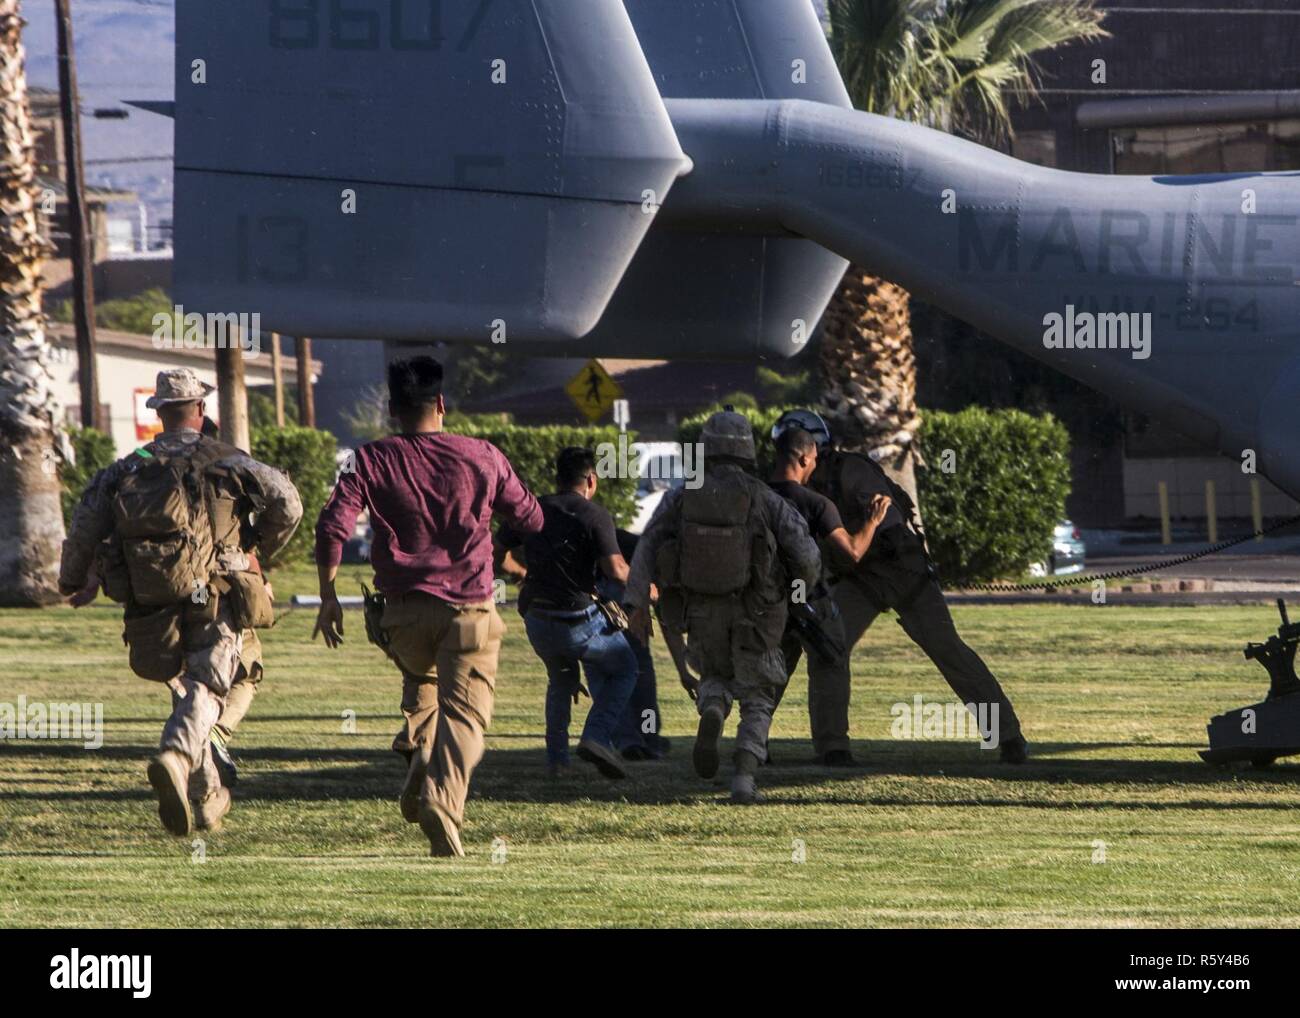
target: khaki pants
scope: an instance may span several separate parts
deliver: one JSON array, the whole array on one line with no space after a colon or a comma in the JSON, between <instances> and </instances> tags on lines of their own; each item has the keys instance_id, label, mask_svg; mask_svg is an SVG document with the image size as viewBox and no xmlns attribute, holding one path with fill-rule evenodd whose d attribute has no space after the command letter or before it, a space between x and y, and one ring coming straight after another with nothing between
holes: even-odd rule
<instances>
[{"instance_id":1,"label":"khaki pants","mask_svg":"<svg viewBox=\"0 0 1300 1018\"><path fill-rule=\"evenodd\" d=\"M766 758L768 737L773 713L786 680L786 670L779 646L769 646L739 598L709 597L696 595L691 597L686 613L687 635L691 652L697 658L701 675L697 707L702 712L710 703L721 706L725 718L736 700L740 705L740 721L736 738L736 750L751 753L761 761Z\"/></svg>"},{"instance_id":2,"label":"khaki pants","mask_svg":"<svg viewBox=\"0 0 1300 1018\"><path fill-rule=\"evenodd\" d=\"M393 745L400 752L416 752L428 764L420 802L434 809L459 829L463 825L464 807L471 777L484 752L484 733L491 720L499 652L505 627L492 602L455 606L425 593L389 595L381 623L403 675L402 711L405 721Z\"/></svg>"},{"instance_id":3,"label":"khaki pants","mask_svg":"<svg viewBox=\"0 0 1300 1018\"><path fill-rule=\"evenodd\" d=\"M978 655L960 638L941 589L937 582L928 582L910 605L898 611L898 622L909 637L932 661L962 703L970 705L998 704L998 738L1003 743L1020 735L1020 721L998 681ZM847 658L843 668L821 669L815 679L810 661L810 709L814 734L844 731L847 744L849 693L849 669ZM881 612L851 578L835 584L832 595L840 610L847 646L852 649ZM818 686L818 696L813 695L814 685Z\"/></svg>"},{"instance_id":4,"label":"khaki pants","mask_svg":"<svg viewBox=\"0 0 1300 1018\"><path fill-rule=\"evenodd\" d=\"M161 750L176 750L190 763L189 797L199 802L219 789L220 781L211 753L210 733L221 714L240 665L243 635L234 625L229 607L223 598L214 618L203 620L186 619L182 622L185 651L185 667L182 674L168 683L172 693L173 710L164 728L160 744Z\"/></svg>"},{"instance_id":5,"label":"khaki pants","mask_svg":"<svg viewBox=\"0 0 1300 1018\"><path fill-rule=\"evenodd\" d=\"M261 644L255 630L247 629L242 632L242 647L238 670L222 711L215 727L224 739L229 743L250 708L259 690L264 673Z\"/></svg>"}]
</instances>

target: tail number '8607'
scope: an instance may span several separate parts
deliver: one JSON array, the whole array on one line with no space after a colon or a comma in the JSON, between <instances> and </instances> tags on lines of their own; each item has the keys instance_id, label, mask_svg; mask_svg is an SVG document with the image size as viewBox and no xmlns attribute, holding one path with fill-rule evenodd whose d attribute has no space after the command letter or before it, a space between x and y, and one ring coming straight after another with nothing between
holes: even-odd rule
<instances>
[{"instance_id":1,"label":"tail number '8607'","mask_svg":"<svg viewBox=\"0 0 1300 1018\"><path fill-rule=\"evenodd\" d=\"M270 0L269 44L275 49L306 50L324 47L337 50L376 51L386 47L398 51L435 51L442 48L446 39L443 30L443 0ZM468 20L456 45L457 51L464 51L470 46L494 0L479 0Z\"/></svg>"}]
</instances>

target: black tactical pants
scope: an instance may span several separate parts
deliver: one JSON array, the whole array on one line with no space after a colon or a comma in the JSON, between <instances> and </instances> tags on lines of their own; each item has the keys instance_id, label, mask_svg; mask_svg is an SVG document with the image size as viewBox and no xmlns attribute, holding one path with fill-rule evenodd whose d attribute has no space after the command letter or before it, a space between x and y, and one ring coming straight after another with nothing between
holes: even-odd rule
<instances>
[{"instance_id":1,"label":"black tactical pants","mask_svg":"<svg viewBox=\"0 0 1300 1018\"><path fill-rule=\"evenodd\" d=\"M996 678L976 652L964 643L957 631L942 590L937 581L924 584L912 601L897 612L899 624L915 644L922 649L939 670L962 704L968 705L997 704L998 742L1010 741L1020 735L1020 723L1012 705ZM810 662L810 714L813 710L813 687L817 684L822 708L813 719L815 739L819 727L826 733L844 731L847 745L849 690L849 672L847 656L842 669L825 669L815 679ZM847 647L854 647L881 612L855 580L845 579L835 585L831 593L839 608Z\"/></svg>"}]
</instances>

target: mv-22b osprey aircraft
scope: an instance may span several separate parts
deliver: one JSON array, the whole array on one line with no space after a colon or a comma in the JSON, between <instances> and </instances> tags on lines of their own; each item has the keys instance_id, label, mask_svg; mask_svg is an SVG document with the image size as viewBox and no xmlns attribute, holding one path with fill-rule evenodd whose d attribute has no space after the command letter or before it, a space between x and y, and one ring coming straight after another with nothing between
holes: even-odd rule
<instances>
[{"instance_id":1,"label":"mv-22b osprey aircraft","mask_svg":"<svg viewBox=\"0 0 1300 1018\"><path fill-rule=\"evenodd\" d=\"M1261 474L1300 498L1300 174L1272 173L1152 177L1098 176L1037 167L928 128L853 110L811 0L177 0L175 122L175 292L188 310L261 313L264 326L291 335L525 343L532 351L617 356L781 359L799 351L842 277L847 258L1061 371L1238 459L1253 453Z\"/></svg>"}]
</instances>

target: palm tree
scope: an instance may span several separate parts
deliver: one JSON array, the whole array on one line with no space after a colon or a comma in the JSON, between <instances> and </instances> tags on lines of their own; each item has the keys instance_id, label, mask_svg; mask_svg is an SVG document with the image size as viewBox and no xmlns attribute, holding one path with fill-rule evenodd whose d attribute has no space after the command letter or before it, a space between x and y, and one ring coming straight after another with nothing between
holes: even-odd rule
<instances>
[{"instance_id":1,"label":"palm tree","mask_svg":"<svg viewBox=\"0 0 1300 1018\"><path fill-rule=\"evenodd\" d=\"M828 0L830 43L856 108L959 133L989 145L1011 136L1009 94L1027 100L1037 94L1036 54L1073 41L1090 40L1106 35L1092 0ZM842 447L869 453L916 499L915 468L920 457L914 440L920 424L908 292L851 264L823 320L820 357L821 403Z\"/></svg>"},{"instance_id":2,"label":"palm tree","mask_svg":"<svg viewBox=\"0 0 1300 1018\"><path fill-rule=\"evenodd\" d=\"M41 266L47 251L38 231L32 135L29 112L19 0L0 0L0 605L41 605L58 601L57 573L63 530L55 444L59 410L55 398L42 310Z\"/></svg>"}]
</instances>

